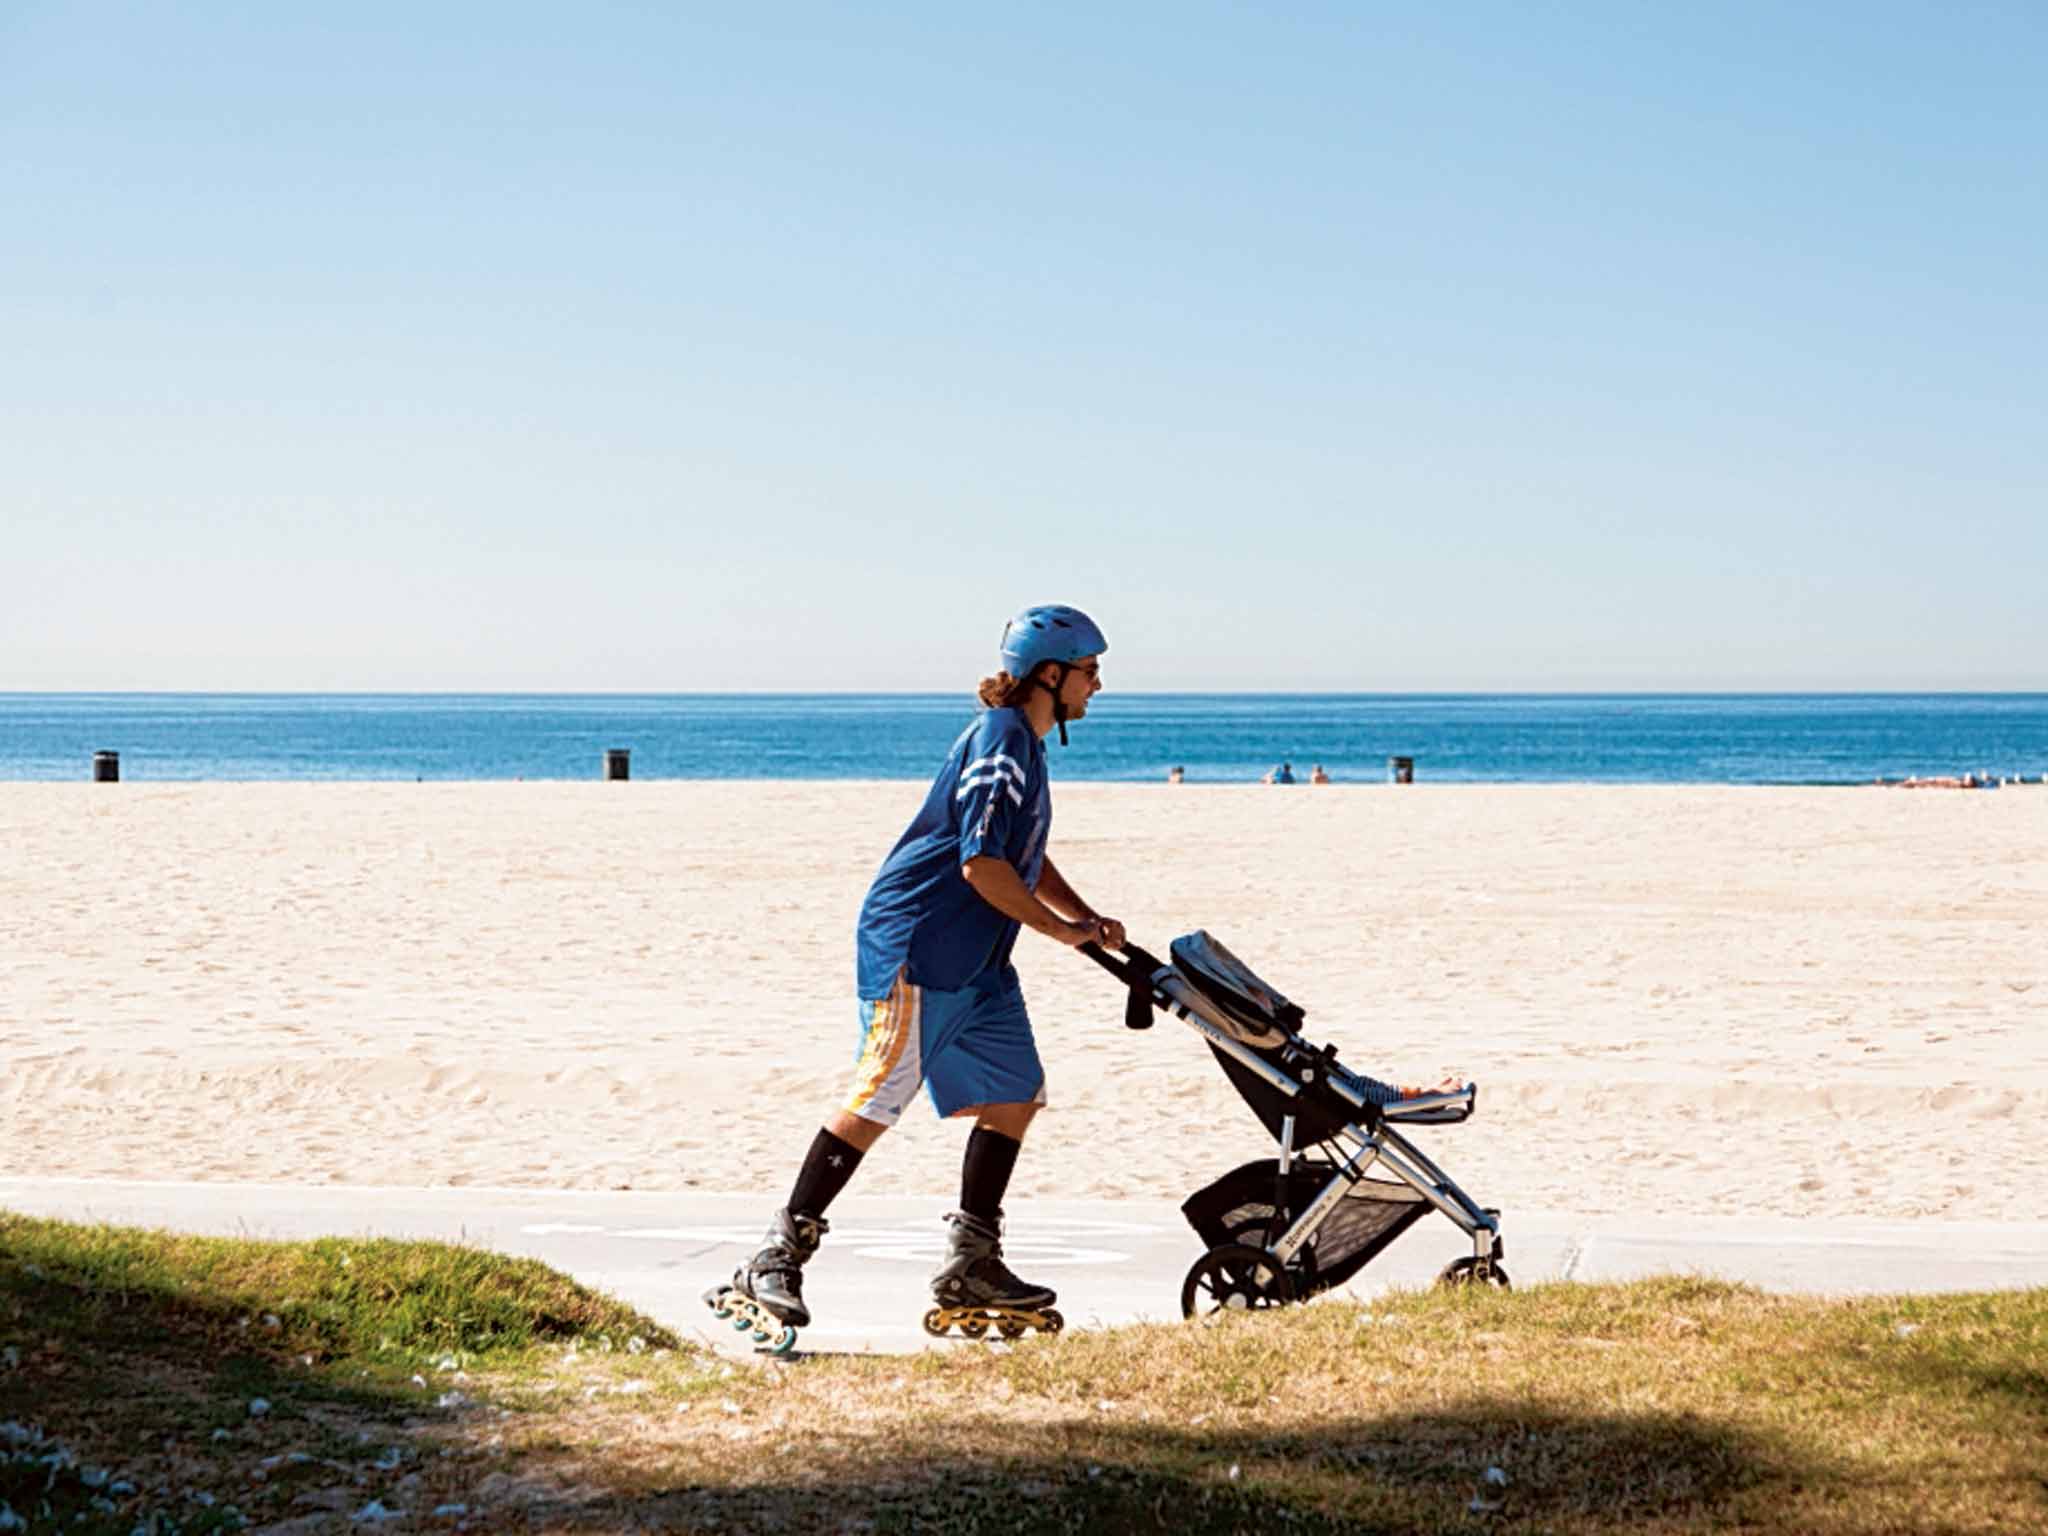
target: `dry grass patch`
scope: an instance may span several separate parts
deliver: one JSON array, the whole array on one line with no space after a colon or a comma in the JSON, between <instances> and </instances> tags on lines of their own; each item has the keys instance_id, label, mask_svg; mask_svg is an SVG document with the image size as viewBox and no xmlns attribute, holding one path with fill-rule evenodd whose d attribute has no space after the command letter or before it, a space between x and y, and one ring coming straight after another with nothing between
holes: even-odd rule
<instances>
[{"instance_id":1,"label":"dry grass patch","mask_svg":"<svg viewBox=\"0 0 2048 1536\"><path fill-rule=\"evenodd\" d=\"M1560 1531L2008 1532L2048 1526L2040 1448L2048 1423L2048 1293L1828 1303L1681 1279L1617 1287L1556 1286L1516 1295L1404 1295L1370 1309L1331 1303L1204 1326L1157 1325L895 1359L815 1359L739 1368L727 1379L700 1362L675 1364L675 1389L626 1400L598 1390L594 1372L507 1431L509 1449L576 1495L534 1498L533 1529L839 1530Z\"/></svg>"},{"instance_id":2,"label":"dry grass patch","mask_svg":"<svg viewBox=\"0 0 2048 1536\"><path fill-rule=\"evenodd\" d=\"M0 1418L41 1401L43 1428L115 1463L121 1447L75 1384L132 1373L137 1408L119 1415L132 1463L160 1439L193 1462L175 1489L203 1489L265 1519L320 1520L310 1494L405 1512L379 1529L853 1531L1352 1531L1677 1532L1725 1530L1839 1533L2048 1530L2042 1445L2048 1432L2048 1292L1826 1303L1688 1280L1391 1297L1369 1309L1329 1302L1273 1314L960 1347L907 1359L819 1357L736 1365L655 1335L653 1325L488 1256L509 1269L482 1287L589 1323L459 1355L334 1354L310 1366L257 1350L284 1405L212 1442L192 1410L219 1413L231 1361L193 1348L219 1336L168 1335L160 1350L105 1354L105 1341L77 1333L0 1379ZM19 1294L19 1261L0 1222L0 1299ZM375 1327L350 1327L334 1336L379 1341ZM50 1370L67 1352L94 1372ZM407 1312L410 1290L379 1304ZM5 1336L26 1336L18 1311Z\"/></svg>"}]
</instances>

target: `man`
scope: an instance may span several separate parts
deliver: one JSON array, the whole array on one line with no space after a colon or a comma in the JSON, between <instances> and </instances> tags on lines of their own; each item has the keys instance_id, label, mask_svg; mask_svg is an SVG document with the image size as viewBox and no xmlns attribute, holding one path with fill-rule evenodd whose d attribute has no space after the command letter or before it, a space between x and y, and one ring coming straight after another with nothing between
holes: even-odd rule
<instances>
[{"instance_id":1,"label":"man","mask_svg":"<svg viewBox=\"0 0 2048 1536\"><path fill-rule=\"evenodd\" d=\"M884 862L862 904L857 931L857 981L862 1037L852 1089L821 1127L759 1252L705 1299L723 1315L730 1308L781 1334L782 1348L811 1317L801 1295L802 1269L829 1228L824 1214L869 1150L925 1085L937 1114L975 1119L963 1157L959 1208L947 1215L948 1250L931 1288L941 1308L986 1309L1006 1325L1035 1326L1056 1295L1013 1274L1001 1259L1001 1205L1028 1125L1045 1100L1043 1072L1010 954L1023 926L1068 945L1123 946L1124 928L1083 902L1046 853L1051 811L1044 736L1082 718L1102 683L1099 662L1108 645L1092 619L1068 606L1026 608L1004 630L999 671L979 684L982 711L955 742L917 815Z\"/></svg>"}]
</instances>

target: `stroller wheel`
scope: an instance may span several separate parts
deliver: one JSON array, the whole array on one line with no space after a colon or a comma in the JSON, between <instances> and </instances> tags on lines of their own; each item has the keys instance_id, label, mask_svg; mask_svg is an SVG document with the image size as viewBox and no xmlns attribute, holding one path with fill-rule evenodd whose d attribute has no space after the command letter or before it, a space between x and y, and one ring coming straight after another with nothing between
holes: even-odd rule
<instances>
[{"instance_id":1,"label":"stroller wheel","mask_svg":"<svg viewBox=\"0 0 2048 1536\"><path fill-rule=\"evenodd\" d=\"M1283 1266L1263 1250L1242 1244L1226 1244L1206 1252L1189 1270L1182 1289L1183 1316L1191 1318L1229 1311L1265 1309L1286 1305L1294 1299L1294 1288Z\"/></svg>"},{"instance_id":2,"label":"stroller wheel","mask_svg":"<svg viewBox=\"0 0 2048 1536\"><path fill-rule=\"evenodd\" d=\"M1286 1268L1292 1299L1303 1300L1323 1289L1318 1279L1313 1243L1303 1245ZM1269 1239L1276 1241L1285 1231L1290 1222L1283 1217L1277 1223L1256 1221L1247 1222L1227 1231L1225 1240L1231 1244L1248 1246L1256 1250L1266 1250Z\"/></svg>"},{"instance_id":3,"label":"stroller wheel","mask_svg":"<svg viewBox=\"0 0 2048 1536\"><path fill-rule=\"evenodd\" d=\"M1512 1289L1507 1272L1497 1261L1490 1260L1482 1262L1468 1255L1450 1263L1440 1272L1436 1284L1443 1288L1456 1288L1490 1283L1504 1290Z\"/></svg>"}]
</instances>

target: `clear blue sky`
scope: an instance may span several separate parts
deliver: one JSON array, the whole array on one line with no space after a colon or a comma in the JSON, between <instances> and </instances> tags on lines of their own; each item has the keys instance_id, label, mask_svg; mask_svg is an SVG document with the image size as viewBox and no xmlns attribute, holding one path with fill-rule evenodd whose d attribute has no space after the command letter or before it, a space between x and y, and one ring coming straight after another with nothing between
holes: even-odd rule
<instances>
[{"instance_id":1,"label":"clear blue sky","mask_svg":"<svg viewBox=\"0 0 2048 1536\"><path fill-rule=\"evenodd\" d=\"M1079 602L1112 632L1111 685L1146 689L2043 688L2048 675L2048 12L2038 4L1065 6L0 4L0 689L955 689L985 667L1005 613L1026 601Z\"/></svg>"}]
</instances>

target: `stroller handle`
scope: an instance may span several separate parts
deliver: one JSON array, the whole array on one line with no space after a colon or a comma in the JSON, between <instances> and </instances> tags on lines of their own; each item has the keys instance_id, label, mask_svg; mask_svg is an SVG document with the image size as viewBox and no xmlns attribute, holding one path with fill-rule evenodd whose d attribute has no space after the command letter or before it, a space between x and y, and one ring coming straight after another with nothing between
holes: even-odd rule
<instances>
[{"instance_id":1,"label":"stroller handle","mask_svg":"<svg viewBox=\"0 0 2048 1536\"><path fill-rule=\"evenodd\" d=\"M1098 944L1091 942L1078 946L1079 951L1101 966L1125 985L1128 990L1124 1023L1128 1029L1147 1029L1153 1025L1152 1010L1159 1004L1151 984L1151 977L1162 968L1162 962L1141 947L1126 943L1123 958L1117 958Z\"/></svg>"}]
</instances>

